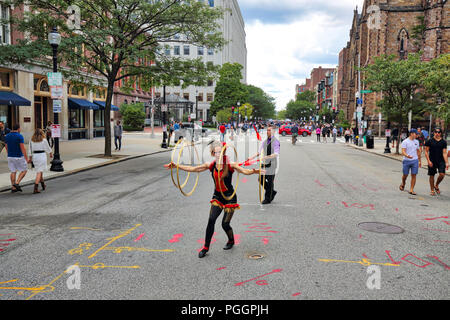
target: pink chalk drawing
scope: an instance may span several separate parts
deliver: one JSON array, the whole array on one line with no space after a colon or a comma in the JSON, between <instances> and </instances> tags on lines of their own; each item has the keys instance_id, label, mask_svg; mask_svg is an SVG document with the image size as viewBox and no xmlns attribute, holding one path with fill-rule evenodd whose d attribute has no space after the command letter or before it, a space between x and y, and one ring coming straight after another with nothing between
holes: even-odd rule
<instances>
[{"instance_id":1,"label":"pink chalk drawing","mask_svg":"<svg viewBox=\"0 0 450 320\"><path fill-rule=\"evenodd\" d=\"M181 234L174 234L172 238L173 239L168 240L168 242L172 243L179 242L180 240L184 235L180 233Z\"/></svg>"}]
</instances>

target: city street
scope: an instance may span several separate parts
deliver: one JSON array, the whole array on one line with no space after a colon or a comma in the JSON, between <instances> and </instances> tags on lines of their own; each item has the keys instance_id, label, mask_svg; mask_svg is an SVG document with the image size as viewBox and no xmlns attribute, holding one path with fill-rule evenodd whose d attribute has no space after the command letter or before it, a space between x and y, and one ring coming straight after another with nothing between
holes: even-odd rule
<instances>
[{"instance_id":1,"label":"city street","mask_svg":"<svg viewBox=\"0 0 450 320\"><path fill-rule=\"evenodd\" d=\"M219 216L210 250L204 259L198 259L198 251L202 248L214 185L210 172L201 173L197 188L191 197L185 197L174 187L168 170L162 166L170 161L171 152L154 154L51 180L42 194L32 194L32 186L24 187L24 193L0 192L0 300L87 299L237 300L392 299L448 299L450 257L448 248L450 241L450 180L448 175L441 185L441 196L430 197L426 169L420 169L415 190L417 197L398 190L401 180L401 162L351 148L340 141L336 143L314 143L315 137L301 138L295 147L288 142L291 137L279 137L281 142L280 167L275 180L276 197L272 203L264 206L259 203L257 175L240 177L237 193L241 209L236 211L231 222L237 243L229 252L222 249L227 240ZM76 264L80 271L80 289L71 287L72 274L64 271ZM192 173L185 191L191 191L196 175ZM369 278L374 275L379 276L379 286L374 288ZM240 162L245 160L242 148L238 148ZM252 137L249 144L257 143ZM205 147L209 139L202 140ZM187 176L183 172L180 182ZM405 190L409 188L409 178Z\"/></svg>"}]
</instances>

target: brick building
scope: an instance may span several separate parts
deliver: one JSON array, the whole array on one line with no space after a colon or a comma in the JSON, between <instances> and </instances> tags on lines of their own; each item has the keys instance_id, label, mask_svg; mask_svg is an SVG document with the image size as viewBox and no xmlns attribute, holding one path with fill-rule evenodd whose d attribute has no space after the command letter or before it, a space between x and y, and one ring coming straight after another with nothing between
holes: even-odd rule
<instances>
[{"instance_id":1,"label":"brick building","mask_svg":"<svg viewBox=\"0 0 450 320\"><path fill-rule=\"evenodd\" d=\"M356 104L356 95L359 87L358 66L364 67L373 62L373 58L385 54L395 54L401 58L407 58L408 54L415 52L423 51L423 60L430 60L449 51L448 43L450 35L449 3L445 0L365 0L361 14L355 9L347 46L339 53L338 82L339 88L338 105L344 110L349 121L353 121ZM378 123L378 115L375 111L377 101L381 99L381 93L364 94L363 105L364 120L368 121L369 126L373 126ZM425 31L422 39L413 39L413 27L422 25ZM371 5L380 10L373 12L368 10ZM361 90L367 89L361 81Z\"/></svg>"}]
</instances>

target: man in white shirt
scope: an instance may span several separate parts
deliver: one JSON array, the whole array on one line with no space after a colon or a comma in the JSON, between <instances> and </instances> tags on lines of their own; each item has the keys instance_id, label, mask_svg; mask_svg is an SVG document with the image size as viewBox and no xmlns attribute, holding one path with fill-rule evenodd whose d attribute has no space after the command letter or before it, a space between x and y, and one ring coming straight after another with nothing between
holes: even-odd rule
<instances>
[{"instance_id":1,"label":"man in white shirt","mask_svg":"<svg viewBox=\"0 0 450 320\"><path fill-rule=\"evenodd\" d=\"M412 129L409 133L409 137L402 142L401 146L403 158L403 170L402 183L399 187L400 190L403 191L410 171L411 171L411 185L409 193L412 195L417 195L414 191L416 180L416 176L421 165L421 156L420 145L418 140L416 140L418 133L417 129Z\"/></svg>"}]
</instances>

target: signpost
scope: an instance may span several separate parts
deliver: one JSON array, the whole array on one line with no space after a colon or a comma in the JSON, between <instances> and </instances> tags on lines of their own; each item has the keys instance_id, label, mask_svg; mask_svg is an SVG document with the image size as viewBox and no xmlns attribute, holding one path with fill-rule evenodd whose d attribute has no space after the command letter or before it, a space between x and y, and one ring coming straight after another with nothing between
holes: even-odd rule
<instances>
[{"instance_id":1,"label":"signpost","mask_svg":"<svg viewBox=\"0 0 450 320\"><path fill-rule=\"evenodd\" d=\"M61 113L62 111L62 101L60 100L53 100L53 112L56 113Z\"/></svg>"}]
</instances>

